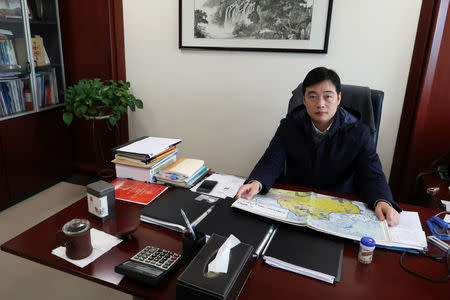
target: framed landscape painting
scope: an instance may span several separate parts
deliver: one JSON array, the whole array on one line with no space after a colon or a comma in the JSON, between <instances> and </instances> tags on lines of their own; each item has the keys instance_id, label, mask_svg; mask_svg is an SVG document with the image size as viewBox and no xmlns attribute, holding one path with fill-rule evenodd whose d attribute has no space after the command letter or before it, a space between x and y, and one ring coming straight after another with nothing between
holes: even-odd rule
<instances>
[{"instance_id":1,"label":"framed landscape painting","mask_svg":"<svg viewBox=\"0 0 450 300\"><path fill-rule=\"evenodd\" d=\"M327 53L328 40L333 0L179 0L179 48L194 48L220 50L268 51L291 52Z\"/></svg>"}]
</instances>

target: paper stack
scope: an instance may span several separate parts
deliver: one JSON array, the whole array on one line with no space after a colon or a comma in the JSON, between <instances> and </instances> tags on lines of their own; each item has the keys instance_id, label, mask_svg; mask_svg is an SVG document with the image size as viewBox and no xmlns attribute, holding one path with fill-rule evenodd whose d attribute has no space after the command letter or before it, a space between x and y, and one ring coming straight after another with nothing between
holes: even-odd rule
<instances>
[{"instance_id":1,"label":"paper stack","mask_svg":"<svg viewBox=\"0 0 450 300\"><path fill-rule=\"evenodd\" d=\"M177 139L150 137L144 137L135 141L112 150L116 153L115 158L112 162L115 163L116 176L120 178L125 178L148 182L155 182L156 180L154 176L158 171L167 167L176 161L178 150L176 146L181 140Z\"/></svg>"},{"instance_id":2,"label":"paper stack","mask_svg":"<svg viewBox=\"0 0 450 300\"><path fill-rule=\"evenodd\" d=\"M189 188L196 184L200 180L205 176L208 170L203 160L187 158L180 158L174 163L163 169L158 172L155 176L157 183L167 184L171 184L171 185Z\"/></svg>"}]
</instances>

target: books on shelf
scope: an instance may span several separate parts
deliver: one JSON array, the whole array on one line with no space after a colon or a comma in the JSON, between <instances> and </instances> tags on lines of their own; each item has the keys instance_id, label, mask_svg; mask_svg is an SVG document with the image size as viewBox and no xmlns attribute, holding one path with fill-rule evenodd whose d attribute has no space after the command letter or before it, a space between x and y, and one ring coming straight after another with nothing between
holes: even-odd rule
<instances>
[{"instance_id":1,"label":"books on shelf","mask_svg":"<svg viewBox=\"0 0 450 300\"><path fill-rule=\"evenodd\" d=\"M7 1L0 1L0 18L5 18L18 19L22 18L22 11L21 4L20 0L9 0Z\"/></svg>"},{"instance_id":2,"label":"books on shelf","mask_svg":"<svg viewBox=\"0 0 450 300\"><path fill-rule=\"evenodd\" d=\"M44 107L60 103L59 102L56 75L55 68L52 68L52 71L44 72L38 72L36 75L36 85L37 89L36 92L40 106L40 107Z\"/></svg>"},{"instance_id":3,"label":"books on shelf","mask_svg":"<svg viewBox=\"0 0 450 300\"><path fill-rule=\"evenodd\" d=\"M244 199L239 199L234 202L232 206L236 208L269 218L281 222L298 226L305 226L318 231L358 241L364 236L369 236L375 239L377 245L392 247L396 246L397 242L392 237L386 221L379 221L374 211L370 209L366 203L309 192L299 192L276 189L272 189L265 195L257 195L250 200ZM412 232L419 237L417 240L409 240L409 244L404 241L400 244L405 248L424 250L427 246L424 232L420 230Z\"/></svg>"},{"instance_id":4,"label":"books on shelf","mask_svg":"<svg viewBox=\"0 0 450 300\"><path fill-rule=\"evenodd\" d=\"M0 117L6 116L25 111L26 110L24 96L24 85L23 81L17 78L11 78L7 80L0 80Z\"/></svg>"},{"instance_id":5,"label":"books on shelf","mask_svg":"<svg viewBox=\"0 0 450 300\"><path fill-rule=\"evenodd\" d=\"M42 37L35 36L31 38L33 57L36 66L45 66L50 65L50 61L44 46L44 42ZM26 44L25 38L15 38L15 42L17 54L17 60L19 65L25 66L28 61L27 49Z\"/></svg>"},{"instance_id":6,"label":"books on shelf","mask_svg":"<svg viewBox=\"0 0 450 300\"><path fill-rule=\"evenodd\" d=\"M43 66L50 65L50 61L47 53L44 46L44 42L42 37L41 37L36 36L31 39L33 52L33 56L36 63L36 66Z\"/></svg>"},{"instance_id":7,"label":"books on shelf","mask_svg":"<svg viewBox=\"0 0 450 300\"><path fill-rule=\"evenodd\" d=\"M117 178L111 182L115 188L115 198L121 200L139 204L146 205L155 199L168 188L166 186L125 179Z\"/></svg>"},{"instance_id":8,"label":"books on shelf","mask_svg":"<svg viewBox=\"0 0 450 300\"><path fill-rule=\"evenodd\" d=\"M21 67L18 64L17 58L12 39L15 37L12 31L5 29L0 29L0 77L7 77L12 75L16 75L20 73L20 71L18 71L13 74L9 74L11 70L20 70Z\"/></svg>"},{"instance_id":9,"label":"books on shelf","mask_svg":"<svg viewBox=\"0 0 450 300\"><path fill-rule=\"evenodd\" d=\"M263 256L264 261L271 266L283 269L330 283L340 280L344 245L343 241L328 235L321 234L314 232L307 228L295 228L285 225L280 225L275 231L264 249Z\"/></svg>"}]
</instances>

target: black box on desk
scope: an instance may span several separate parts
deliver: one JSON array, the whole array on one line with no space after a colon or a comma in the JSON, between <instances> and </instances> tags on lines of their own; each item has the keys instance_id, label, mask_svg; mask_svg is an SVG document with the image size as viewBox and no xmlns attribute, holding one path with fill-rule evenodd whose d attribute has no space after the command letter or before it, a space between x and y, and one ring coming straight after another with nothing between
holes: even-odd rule
<instances>
[{"instance_id":1,"label":"black box on desk","mask_svg":"<svg viewBox=\"0 0 450 300\"><path fill-rule=\"evenodd\" d=\"M176 293L177 299L236 299L239 295L251 271L252 255L254 251L253 246L243 243L241 243L231 249L228 269L228 273L208 273L208 265L215 257L218 250L227 239L214 233L205 245L186 268L182 274L178 277L176 285Z\"/></svg>"}]
</instances>

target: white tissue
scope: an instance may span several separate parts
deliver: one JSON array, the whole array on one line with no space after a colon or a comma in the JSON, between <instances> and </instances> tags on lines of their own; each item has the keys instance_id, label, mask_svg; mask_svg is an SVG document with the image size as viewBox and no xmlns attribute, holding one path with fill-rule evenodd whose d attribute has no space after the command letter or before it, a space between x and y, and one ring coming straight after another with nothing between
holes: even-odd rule
<instances>
[{"instance_id":1,"label":"white tissue","mask_svg":"<svg viewBox=\"0 0 450 300\"><path fill-rule=\"evenodd\" d=\"M229 261L230 252L231 248L232 248L239 244L241 242L235 236L231 234L229 237L223 244L219 249L216 256L214 260L212 260L208 266L208 271L211 272L223 273L227 273Z\"/></svg>"}]
</instances>

